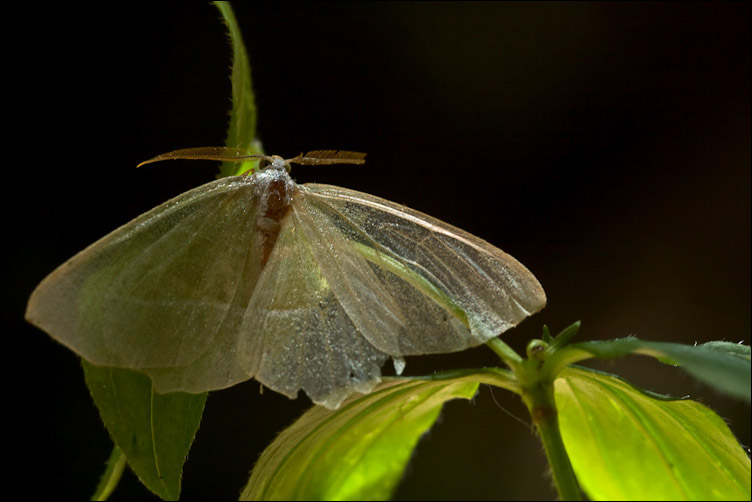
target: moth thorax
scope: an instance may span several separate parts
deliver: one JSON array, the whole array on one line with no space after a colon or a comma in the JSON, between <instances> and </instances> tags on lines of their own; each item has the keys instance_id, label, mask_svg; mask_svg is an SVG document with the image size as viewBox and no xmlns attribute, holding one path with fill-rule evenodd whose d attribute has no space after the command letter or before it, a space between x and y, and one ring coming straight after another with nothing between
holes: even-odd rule
<instances>
[{"instance_id":1,"label":"moth thorax","mask_svg":"<svg viewBox=\"0 0 752 502\"><path fill-rule=\"evenodd\" d=\"M281 228L281 222L289 210L293 194L297 187L284 169L277 169L273 167L255 174L256 182L256 194L258 198L258 210L256 216L256 229L260 249L261 265L265 265L273 249Z\"/></svg>"}]
</instances>

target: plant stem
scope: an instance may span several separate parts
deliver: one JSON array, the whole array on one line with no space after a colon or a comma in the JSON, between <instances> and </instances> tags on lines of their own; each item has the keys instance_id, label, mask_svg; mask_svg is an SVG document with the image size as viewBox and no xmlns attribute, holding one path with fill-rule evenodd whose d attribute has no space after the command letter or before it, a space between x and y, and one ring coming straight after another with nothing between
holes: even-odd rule
<instances>
[{"instance_id":1,"label":"plant stem","mask_svg":"<svg viewBox=\"0 0 752 502\"><path fill-rule=\"evenodd\" d=\"M120 479L126 464L126 458L122 451L119 447L115 446L107 463L107 467L101 478L98 486L91 498L92 501L104 501L109 497L116 487Z\"/></svg>"},{"instance_id":2,"label":"plant stem","mask_svg":"<svg viewBox=\"0 0 752 502\"><path fill-rule=\"evenodd\" d=\"M510 346L505 343L498 337L490 339L485 344L494 351L507 366L514 370L522 363L522 359Z\"/></svg>"},{"instance_id":3,"label":"plant stem","mask_svg":"<svg viewBox=\"0 0 752 502\"><path fill-rule=\"evenodd\" d=\"M558 418L554 397L554 386L552 381L539 381L523 389L522 397L525 402L542 441L552 474L559 496L560 500L582 500L581 493L573 470L563 443L559 427Z\"/></svg>"}]
</instances>

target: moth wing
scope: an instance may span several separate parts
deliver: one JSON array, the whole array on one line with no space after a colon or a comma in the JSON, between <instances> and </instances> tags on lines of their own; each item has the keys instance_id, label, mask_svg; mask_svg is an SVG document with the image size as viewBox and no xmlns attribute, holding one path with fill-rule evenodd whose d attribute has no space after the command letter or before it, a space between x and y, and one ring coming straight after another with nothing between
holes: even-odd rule
<instances>
[{"instance_id":1,"label":"moth wing","mask_svg":"<svg viewBox=\"0 0 752 502\"><path fill-rule=\"evenodd\" d=\"M293 209L282 219L280 232L251 299L241 331L243 335L238 346L238 353L258 355L244 360L244 370L269 388L294 399L302 388L314 402L334 409L349 395L356 391L364 393L369 392L379 380L381 366L389 356L375 347L362 337L344 307L333 286L334 278L323 270L316 247L322 244L311 239L307 221L301 218L299 212Z\"/></svg>"},{"instance_id":2,"label":"moth wing","mask_svg":"<svg viewBox=\"0 0 752 502\"><path fill-rule=\"evenodd\" d=\"M233 177L215 181L182 194L129 222L88 247L63 264L40 283L29 300L26 318L93 364L138 369L150 375L157 389L162 392L181 391L199 392L225 387L249 378L241 368L235 348L246 306L252 294L261 269L255 238L255 197L251 178Z\"/></svg>"},{"instance_id":3,"label":"moth wing","mask_svg":"<svg viewBox=\"0 0 752 502\"><path fill-rule=\"evenodd\" d=\"M536 278L514 258L487 242L462 230L415 210L368 194L329 185L308 184L300 187L304 194L311 225L335 251L327 260L321 252L319 258L325 276L338 278L330 282L332 289L343 305L354 304L361 307L348 309L352 322L372 345L389 355L396 356L451 352L478 345L502 333L545 306L545 293ZM369 280L371 295L358 295L363 289L356 282ZM391 324L391 329L371 329L380 324Z\"/></svg>"}]
</instances>

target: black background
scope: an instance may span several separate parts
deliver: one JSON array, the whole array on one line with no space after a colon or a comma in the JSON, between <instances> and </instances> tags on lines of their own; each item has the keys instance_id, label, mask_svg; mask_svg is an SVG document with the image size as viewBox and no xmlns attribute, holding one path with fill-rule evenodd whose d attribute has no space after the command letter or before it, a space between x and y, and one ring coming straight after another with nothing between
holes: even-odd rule
<instances>
[{"instance_id":1,"label":"black background","mask_svg":"<svg viewBox=\"0 0 752 502\"><path fill-rule=\"evenodd\" d=\"M547 324L555 331L582 319L581 339L605 339L634 334L646 339L691 343L718 339L750 342L750 12L749 3L640 3L362 4L241 4L235 7L250 56L259 113L259 134L267 152L289 157L311 149L346 149L369 152L366 166L298 167L292 172L298 182L319 181L368 192L428 213L492 242L519 259L540 279L548 295L548 308L503 336L519 350ZM12 137L23 147L16 162L6 166L5 215L10 228L2 274L2 331L12 341L8 353L10 413L19 421L15 462L32 479L17 478L33 495L89 497L112 447L84 385L77 356L22 320L27 295L47 273L97 238L171 197L215 178L215 165L204 162L170 162L135 170L137 162L174 148L224 144L230 100L230 50L215 8L206 4L90 7L45 5L8 19L24 31L8 49L19 53L20 102L5 105L22 109ZM506 413L528 420L518 398L483 387L474 402L450 402L435 428L421 441L395 497L402 499L478 499L547 498L553 495L540 445L527 427ZM184 469L183 498L236 498L261 450L310 404L305 396L294 402L248 383L210 395L203 422ZM678 371L643 357L598 366L658 392L693 396L718 410L744 445L750 442L750 406L722 397ZM408 359L406 374L499 364L491 350L481 347L463 353ZM127 474L112 499L150 497L132 474Z\"/></svg>"}]
</instances>

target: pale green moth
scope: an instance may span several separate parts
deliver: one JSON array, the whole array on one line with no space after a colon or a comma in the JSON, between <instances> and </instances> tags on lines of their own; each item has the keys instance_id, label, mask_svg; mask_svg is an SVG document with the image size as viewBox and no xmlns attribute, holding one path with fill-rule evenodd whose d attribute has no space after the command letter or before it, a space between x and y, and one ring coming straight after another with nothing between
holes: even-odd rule
<instances>
[{"instance_id":1,"label":"pale green moth","mask_svg":"<svg viewBox=\"0 0 752 502\"><path fill-rule=\"evenodd\" d=\"M487 342L545 306L545 293L533 274L512 257L478 237L419 212L381 198L335 186L316 184L297 185L289 175L290 163L306 164L363 163L365 154L340 151L317 151L286 160L276 156L247 156L240 149L210 147L173 151L146 162L178 158L222 160L260 160L260 169L253 173L219 179L177 196L110 233L65 262L42 281L31 295L25 318L93 364L135 369L148 374L159 392L183 391L197 393L225 388L251 378L293 399L302 388L314 402L334 409L352 392L368 393L380 380L382 364L391 357L399 374L404 367L404 356L457 351Z\"/></svg>"}]
</instances>

